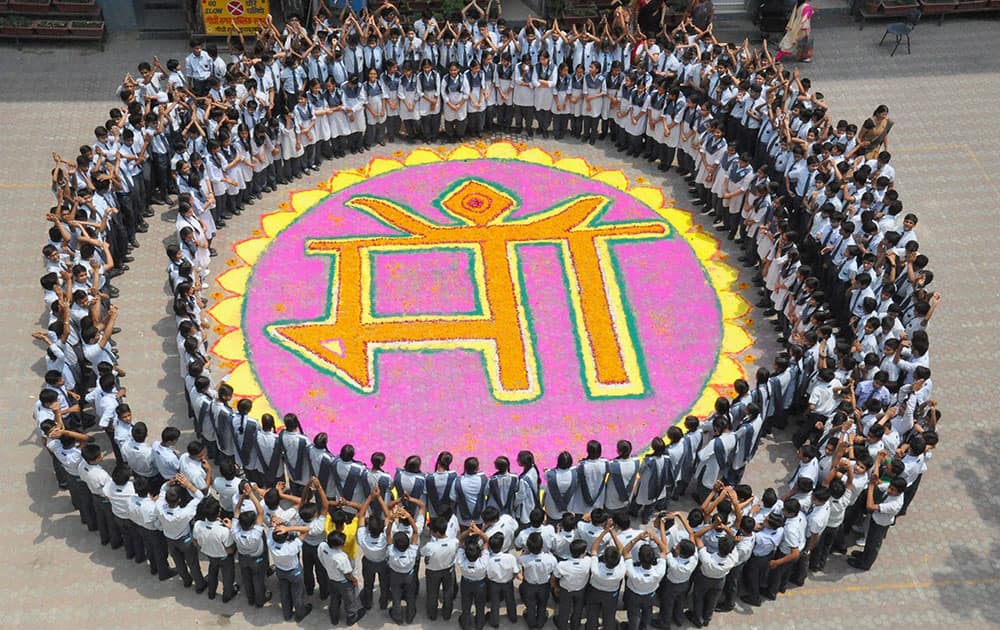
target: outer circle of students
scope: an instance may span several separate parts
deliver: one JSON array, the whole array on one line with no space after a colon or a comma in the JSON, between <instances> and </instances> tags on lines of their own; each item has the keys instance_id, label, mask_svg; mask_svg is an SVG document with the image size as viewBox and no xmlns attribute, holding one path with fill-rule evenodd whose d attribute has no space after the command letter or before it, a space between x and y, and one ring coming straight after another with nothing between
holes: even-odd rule
<instances>
[{"instance_id":1,"label":"outer circle of students","mask_svg":"<svg viewBox=\"0 0 1000 630\"><path fill-rule=\"evenodd\" d=\"M645 38L619 7L601 21L567 30L533 19L519 32L506 27L495 6L470 3L456 21L441 23L426 13L410 25L388 2L369 14L319 17L310 33L293 19L281 32L269 21L252 43L241 37L229 65L213 47L195 41L185 61L143 62L118 88L122 103L72 162L56 155L43 288L50 325L34 336L46 346L46 377L33 415L58 479L89 530L164 581L178 576L185 586L229 602L241 593L258 608L272 599L267 579L275 574L283 616L300 621L312 611L308 598L327 600L331 622L354 624L377 604L396 623L414 622L422 586L429 620L457 615L463 629L498 624L501 614L540 629L552 614L559 629L614 627L623 604L629 629L709 624L715 612L774 599L855 546L846 563L870 570L889 528L907 511L938 440L926 328L940 299L915 233L916 214L903 214L887 140L892 124L883 105L861 127L831 120L821 93L762 49L722 43L690 21ZM692 202L745 252L740 261L757 271L760 303L785 348L750 384L740 379L708 418L688 417L639 457L624 439L610 460L593 440L579 462L564 451L543 475L529 451L497 459L488 478L473 457L453 472L451 453L441 453L426 475L416 455L390 475L382 452L361 463L348 443L333 456L325 432L307 439L295 414L285 414L280 434L272 416L253 417L251 400L235 400L228 384L212 385L202 309L215 231L262 195L331 159L395 139L437 143L442 128L451 141L488 133L541 134L593 143L609 140L621 151L678 172L691 185ZM109 281L127 270L145 219L176 194L178 243L167 248L181 371L195 436L178 457L179 428L168 426L150 446L146 424L132 418L115 343L118 291ZM787 484L758 493L740 481L763 436L778 431L790 436L800 462ZM92 426L106 431L116 462L109 475ZM690 490L699 506L683 514L671 508Z\"/></svg>"}]
</instances>

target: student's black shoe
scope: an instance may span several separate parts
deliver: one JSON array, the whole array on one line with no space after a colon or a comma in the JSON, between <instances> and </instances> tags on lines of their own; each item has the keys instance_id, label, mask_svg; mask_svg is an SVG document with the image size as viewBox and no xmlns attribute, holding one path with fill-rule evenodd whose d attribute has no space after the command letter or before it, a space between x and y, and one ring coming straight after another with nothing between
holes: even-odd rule
<instances>
[{"instance_id":1,"label":"student's black shoe","mask_svg":"<svg viewBox=\"0 0 1000 630\"><path fill-rule=\"evenodd\" d=\"M226 221L222 219L216 221L216 227L219 228L223 228L227 226Z\"/></svg>"},{"instance_id":2,"label":"student's black shoe","mask_svg":"<svg viewBox=\"0 0 1000 630\"><path fill-rule=\"evenodd\" d=\"M237 216L242 214L243 210L242 208L236 208L231 212L235 215L237 215Z\"/></svg>"},{"instance_id":3,"label":"student's black shoe","mask_svg":"<svg viewBox=\"0 0 1000 630\"><path fill-rule=\"evenodd\" d=\"M596 142L594 138L592 138L588 140L588 144L593 146Z\"/></svg>"},{"instance_id":4,"label":"student's black shoe","mask_svg":"<svg viewBox=\"0 0 1000 630\"><path fill-rule=\"evenodd\" d=\"M749 605L754 607L758 607L762 605L762 601L758 598L759 599L752 599L746 596L741 596L740 599L743 602Z\"/></svg>"},{"instance_id":5,"label":"student's black shoe","mask_svg":"<svg viewBox=\"0 0 1000 630\"><path fill-rule=\"evenodd\" d=\"M295 622L300 622L311 613L313 607L311 603L305 603L304 609L302 613L294 616Z\"/></svg>"},{"instance_id":6,"label":"student's black shoe","mask_svg":"<svg viewBox=\"0 0 1000 630\"><path fill-rule=\"evenodd\" d=\"M694 627L699 628L703 627L703 622L695 616L694 611L689 610L684 612L685 616Z\"/></svg>"},{"instance_id":7,"label":"student's black shoe","mask_svg":"<svg viewBox=\"0 0 1000 630\"><path fill-rule=\"evenodd\" d=\"M133 238L129 243L129 247L132 249L138 249L140 246L140 242L135 238Z\"/></svg>"},{"instance_id":8,"label":"student's black shoe","mask_svg":"<svg viewBox=\"0 0 1000 630\"><path fill-rule=\"evenodd\" d=\"M105 289L109 297L113 298L117 298L120 294L119 289L115 287L105 285Z\"/></svg>"},{"instance_id":9,"label":"student's black shoe","mask_svg":"<svg viewBox=\"0 0 1000 630\"><path fill-rule=\"evenodd\" d=\"M209 248L210 256L213 257L214 257L218 256L218 252L217 250L213 248Z\"/></svg>"},{"instance_id":10,"label":"student's black shoe","mask_svg":"<svg viewBox=\"0 0 1000 630\"><path fill-rule=\"evenodd\" d=\"M215 600L217 596L217 592L213 591L213 592L208 593L208 598L211 600Z\"/></svg>"},{"instance_id":11,"label":"student's black shoe","mask_svg":"<svg viewBox=\"0 0 1000 630\"><path fill-rule=\"evenodd\" d=\"M549 136L549 132L547 131L542 131L541 134L543 138L547 139Z\"/></svg>"},{"instance_id":12,"label":"student's black shoe","mask_svg":"<svg viewBox=\"0 0 1000 630\"><path fill-rule=\"evenodd\" d=\"M777 598L777 596L769 591L763 589L760 593L761 597L770 601L775 601Z\"/></svg>"},{"instance_id":13,"label":"student's black shoe","mask_svg":"<svg viewBox=\"0 0 1000 630\"><path fill-rule=\"evenodd\" d=\"M171 569L163 576L159 577L160 582L161 581L166 581L176 576L177 574L176 570ZM190 585L185 585L188 586Z\"/></svg>"},{"instance_id":14,"label":"student's black shoe","mask_svg":"<svg viewBox=\"0 0 1000 630\"><path fill-rule=\"evenodd\" d=\"M719 226L715 226L715 230L720 232L724 232L728 229L726 226L722 225L717 225ZM732 240L732 237L730 237L730 240Z\"/></svg>"},{"instance_id":15,"label":"student's black shoe","mask_svg":"<svg viewBox=\"0 0 1000 630\"><path fill-rule=\"evenodd\" d=\"M222 600L223 603L227 603L233 599L238 595L240 591L240 586L235 584L232 594L228 597L223 597Z\"/></svg>"},{"instance_id":16,"label":"student's black shoe","mask_svg":"<svg viewBox=\"0 0 1000 630\"><path fill-rule=\"evenodd\" d=\"M665 172L669 171L671 167L669 166L665 166L661 164L657 167L659 171Z\"/></svg>"},{"instance_id":17,"label":"student's black shoe","mask_svg":"<svg viewBox=\"0 0 1000 630\"><path fill-rule=\"evenodd\" d=\"M193 582L192 581L188 581L183 583L183 587L186 588L190 588L193 584Z\"/></svg>"},{"instance_id":18,"label":"student's black shoe","mask_svg":"<svg viewBox=\"0 0 1000 630\"><path fill-rule=\"evenodd\" d=\"M198 594L204 593L207 590L208 586L207 582L203 584L202 585L195 588L195 592Z\"/></svg>"},{"instance_id":19,"label":"student's black shoe","mask_svg":"<svg viewBox=\"0 0 1000 630\"><path fill-rule=\"evenodd\" d=\"M124 273L123 269L119 268L113 268L105 273L105 278L110 280L111 279L119 276Z\"/></svg>"},{"instance_id":20,"label":"student's black shoe","mask_svg":"<svg viewBox=\"0 0 1000 630\"><path fill-rule=\"evenodd\" d=\"M272 600L272 592L268 591L264 593L263 604L259 606L256 607L261 608L262 608L264 603L265 604Z\"/></svg>"},{"instance_id":21,"label":"student's black shoe","mask_svg":"<svg viewBox=\"0 0 1000 630\"><path fill-rule=\"evenodd\" d=\"M141 225L136 227L136 232L140 233L144 233L148 232L148 226L144 225Z\"/></svg>"},{"instance_id":22,"label":"student's black shoe","mask_svg":"<svg viewBox=\"0 0 1000 630\"><path fill-rule=\"evenodd\" d=\"M150 209L146 209L142 214L143 217L148 218L155 216L155 211L154 211Z\"/></svg>"},{"instance_id":23,"label":"student's black shoe","mask_svg":"<svg viewBox=\"0 0 1000 630\"><path fill-rule=\"evenodd\" d=\"M866 567L865 569L860 559L852 557L847 560L847 564L853 568L863 571L867 571Z\"/></svg>"},{"instance_id":24,"label":"student's black shoe","mask_svg":"<svg viewBox=\"0 0 1000 630\"><path fill-rule=\"evenodd\" d=\"M735 604L717 604L713 611L718 612L729 612L735 609Z\"/></svg>"},{"instance_id":25,"label":"student's black shoe","mask_svg":"<svg viewBox=\"0 0 1000 630\"><path fill-rule=\"evenodd\" d=\"M122 263L127 263L134 262L134 257L130 255L127 255L122 258Z\"/></svg>"}]
</instances>

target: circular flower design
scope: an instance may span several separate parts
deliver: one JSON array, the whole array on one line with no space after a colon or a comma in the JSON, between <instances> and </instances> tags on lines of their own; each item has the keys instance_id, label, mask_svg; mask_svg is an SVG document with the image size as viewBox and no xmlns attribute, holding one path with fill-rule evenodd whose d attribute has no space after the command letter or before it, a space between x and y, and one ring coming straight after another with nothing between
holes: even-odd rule
<instances>
[{"instance_id":1,"label":"circular flower design","mask_svg":"<svg viewBox=\"0 0 1000 630\"><path fill-rule=\"evenodd\" d=\"M420 148L398 159L374 159L363 169L339 172L317 190L293 193L282 209L261 218L260 235L234 245L239 262L217 278L227 296L209 310L224 332L211 351L234 367L225 379L239 396L254 399L254 414L295 412L311 432L326 431L339 442L352 442L363 455L381 449L395 465L411 452L427 456L442 450L485 458L529 448L538 453L579 452L587 439L613 440L624 437L641 446L687 414L709 414L716 397L745 372L737 358L753 341L739 321L750 305L729 289L737 273L722 262L714 237L696 230L690 214L669 207L659 188L630 186L622 171L603 171L578 158L557 158L539 149L520 150L508 142L443 152Z\"/></svg>"}]
</instances>

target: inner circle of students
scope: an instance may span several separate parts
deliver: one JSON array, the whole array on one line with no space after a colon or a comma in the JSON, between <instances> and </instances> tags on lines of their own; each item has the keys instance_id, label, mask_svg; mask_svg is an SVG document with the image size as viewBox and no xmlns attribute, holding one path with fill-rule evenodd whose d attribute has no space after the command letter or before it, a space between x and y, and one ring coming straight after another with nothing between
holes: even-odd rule
<instances>
[{"instance_id":1,"label":"inner circle of students","mask_svg":"<svg viewBox=\"0 0 1000 630\"><path fill-rule=\"evenodd\" d=\"M42 286L49 324L33 336L46 347L44 384L33 412L39 436L84 527L162 581L174 580L203 594L233 608L242 594L248 606L278 608L286 620L300 620L326 604L332 624L353 624L367 614L399 624L457 616L463 630L523 617L529 628L614 628L623 617L631 629L709 624L719 612L758 607L831 566L869 571L890 528L906 514L939 439L926 328L939 302L927 256L919 252L916 214L904 212L887 143L893 124L883 104L860 125L832 119L821 92L762 48L718 42L707 24L641 25L619 4L604 18L569 27L532 18L520 31L508 27L493 0L485 8L473 1L448 21L427 11L412 23L387 2L370 11L320 15L308 26L293 18L280 30L269 17L254 37L240 35L228 60L212 45L194 41L186 60L142 61L117 90L122 103L72 160L55 154ZM379 451L360 462L347 436L304 435L294 412L283 416L283 429L210 375L205 293L216 231L267 193L336 158L390 142L439 143L442 132L451 142L493 134L553 135L567 143L602 143L683 177L704 220L738 244L765 314L759 328L774 327L783 350L749 382L738 380L708 418L689 417L648 444L586 445L586 452L497 457L488 476L474 456L459 463L444 451L431 463L414 454L392 471ZM177 243L166 247L179 361L194 434L181 443L182 427L166 427L154 441L126 401L126 361L115 348L120 319L113 279L125 272L156 205L177 205ZM761 489L741 483L763 436L796 449L798 465L785 484Z\"/></svg>"}]
</instances>

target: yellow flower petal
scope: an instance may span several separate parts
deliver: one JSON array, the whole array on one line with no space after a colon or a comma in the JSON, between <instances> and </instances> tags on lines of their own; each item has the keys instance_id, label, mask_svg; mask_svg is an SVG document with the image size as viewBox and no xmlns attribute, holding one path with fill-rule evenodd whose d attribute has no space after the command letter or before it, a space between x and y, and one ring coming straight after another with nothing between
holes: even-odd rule
<instances>
[{"instance_id":1,"label":"yellow flower petal","mask_svg":"<svg viewBox=\"0 0 1000 630\"><path fill-rule=\"evenodd\" d=\"M243 241L233 246L237 254L247 265L254 265L260 256L270 243L271 238L263 237Z\"/></svg>"},{"instance_id":2,"label":"yellow flower petal","mask_svg":"<svg viewBox=\"0 0 1000 630\"><path fill-rule=\"evenodd\" d=\"M261 220L262 226L266 235L271 238L275 236L283 229L289 225L297 216L297 212L292 211L288 212L277 212L264 216Z\"/></svg>"},{"instance_id":3,"label":"yellow flower petal","mask_svg":"<svg viewBox=\"0 0 1000 630\"><path fill-rule=\"evenodd\" d=\"M382 158L373 158L368 166L368 176L372 177L397 170L404 167L398 160L393 160Z\"/></svg>"},{"instance_id":4,"label":"yellow flower petal","mask_svg":"<svg viewBox=\"0 0 1000 630\"><path fill-rule=\"evenodd\" d=\"M702 263L717 288L724 289L730 286L735 281L738 276L738 271L726 264L713 261L707 261Z\"/></svg>"},{"instance_id":5,"label":"yellow flower petal","mask_svg":"<svg viewBox=\"0 0 1000 630\"><path fill-rule=\"evenodd\" d=\"M753 343L753 337L742 327L737 324L730 322L724 322L723 351L727 353L739 353L744 351L750 347Z\"/></svg>"},{"instance_id":6,"label":"yellow flower petal","mask_svg":"<svg viewBox=\"0 0 1000 630\"><path fill-rule=\"evenodd\" d=\"M709 382L714 385L729 386L737 379L745 378L745 370L741 364L726 354L720 354L718 363Z\"/></svg>"},{"instance_id":7,"label":"yellow flower petal","mask_svg":"<svg viewBox=\"0 0 1000 630\"><path fill-rule=\"evenodd\" d=\"M224 359L236 361L247 361L245 349L245 338L243 332L238 329L230 332L219 338L211 348L210 352Z\"/></svg>"},{"instance_id":8,"label":"yellow flower petal","mask_svg":"<svg viewBox=\"0 0 1000 630\"><path fill-rule=\"evenodd\" d=\"M628 180L624 173L620 170L609 170L607 171L602 171L594 175L592 179L603 182L619 190L625 191L628 187Z\"/></svg>"},{"instance_id":9,"label":"yellow flower petal","mask_svg":"<svg viewBox=\"0 0 1000 630\"><path fill-rule=\"evenodd\" d=\"M557 161L554 165L557 168L561 170L578 174L585 177L589 177L591 170L589 164L581 158L565 158Z\"/></svg>"},{"instance_id":10,"label":"yellow flower petal","mask_svg":"<svg viewBox=\"0 0 1000 630\"><path fill-rule=\"evenodd\" d=\"M483 156L480 151L472 147L463 145L456 148L447 155L447 159L451 161L479 159Z\"/></svg>"},{"instance_id":11,"label":"yellow flower petal","mask_svg":"<svg viewBox=\"0 0 1000 630\"><path fill-rule=\"evenodd\" d=\"M316 190L297 192L292 195L291 203L295 213L301 214L313 207L324 199L329 196L326 191Z\"/></svg>"},{"instance_id":12,"label":"yellow flower petal","mask_svg":"<svg viewBox=\"0 0 1000 630\"><path fill-rule=\"evenodd\" d=\"M534 147L521 152L517 157L518 160L550 167L553 163L553 159L548 153L541 149L536 147Z\"/></svg>"},{"instance_id":13,"label":"yellow flower petal","mask_svg":"<svg viewBox=\"0 0 1000 630\"><path fill-rule=\"evenodd\" d=\"M486 158L499 159L513 159L517 157L518 150L512 143L504 141L505 142L500 142L494 143L487 147L485 154Z\"/></svg>"},{"instance_id":14,"label":"yellow flower petal","mask_svg":"<svg viewBox=\"0 0 1000 630\"><path fill-rule=\"evenodd\" d=\"M415 150L407 156L404 162L406 166L412 166L439 162L443 160L437 153L430 149L421 148Z\"/></svg>"},{"instance_id":15,"label":"yellow flower petal","mask_svg":"<svg viewBox=\"0 0 1000 630\"><path fill-rule=\"evenodd\" d=\"M257 397L262 395L261 389L255 378L248 362L244 362L239 365L223 380L234 389L234 396L239 397Z\"/></svg>"},{"instance_id":16,"label":"yellow flower petal","mask_svg":"<svg viewBox=\"0 0 1000 630\"><path fill-rule=\"evenodd\" d=\"M662 191L657 188L643 186L629 190L629 194L652 209L658 209L664 207L664 197Z\"/></svg>"},{"instance_id":17,"label":"yellow flower petal","mask_svg":"<svg viewBox=\"0 0 1000 630\"><path fill-rule=\"evenodd\" d=\"M218 284L228 291L234 293L242 295L246 290L251 268L247 266L240 266L228 270L216 278Z\"/></svg>"},{"instance_id":18,"label":"yellow flower petal","mask_svg":"<svg viewBox=\"0 0 1000 630\"><path fill-rule=\"evenodd\" d=\"M751 306L749 302L740 295L732 292L723 292L718 295L722 309L723 317L726 321L744 316L750 310Z\"/></svg>"},{"instance_id":19,"label":"yellow flower petal","mask_svg":"<svg viewBox=\"0 0 1000 630\"><path fill-rule=\"evenodd\" d=\"M689 232L683 235L697 255L702 261L706 261L716 254L719 246L717 241L713 236L703 233Z\"/></svg>"},{"instance_id":20,"label":"yellow flower petal","mask_svg":"<svg viewBox=\"0 0 1000 630\"><path fill-rule=\"evenodd\" d=\"M242 305L243 301L242 297L231 297L217 303L209 309L209 313L216 321L225 326L236 327L241 326Z\"/></svg>"},{"instance_id":21,"label":"yellow flower petal","mask_svg":"<svg viewBox=\"0 0 1000 630\"><path fill-rule=\"evenodd\" d=\"M365 180L363 176L355 172L342 171L335 174L328 182L328 188L331 193L334 193Z\"/></svg>"},{"instance_id":22,"label":"yellow flower petal","mask_svg":"<svg viewBox=\"0 0 1000 630\"><path fill-rule=\"evenodd\" d=\"M687 212L673 208L654 208L657 212L669 222L678 233L683 234L689 231L694 224L691 214Z\"/></svg>"}]
</instances>

